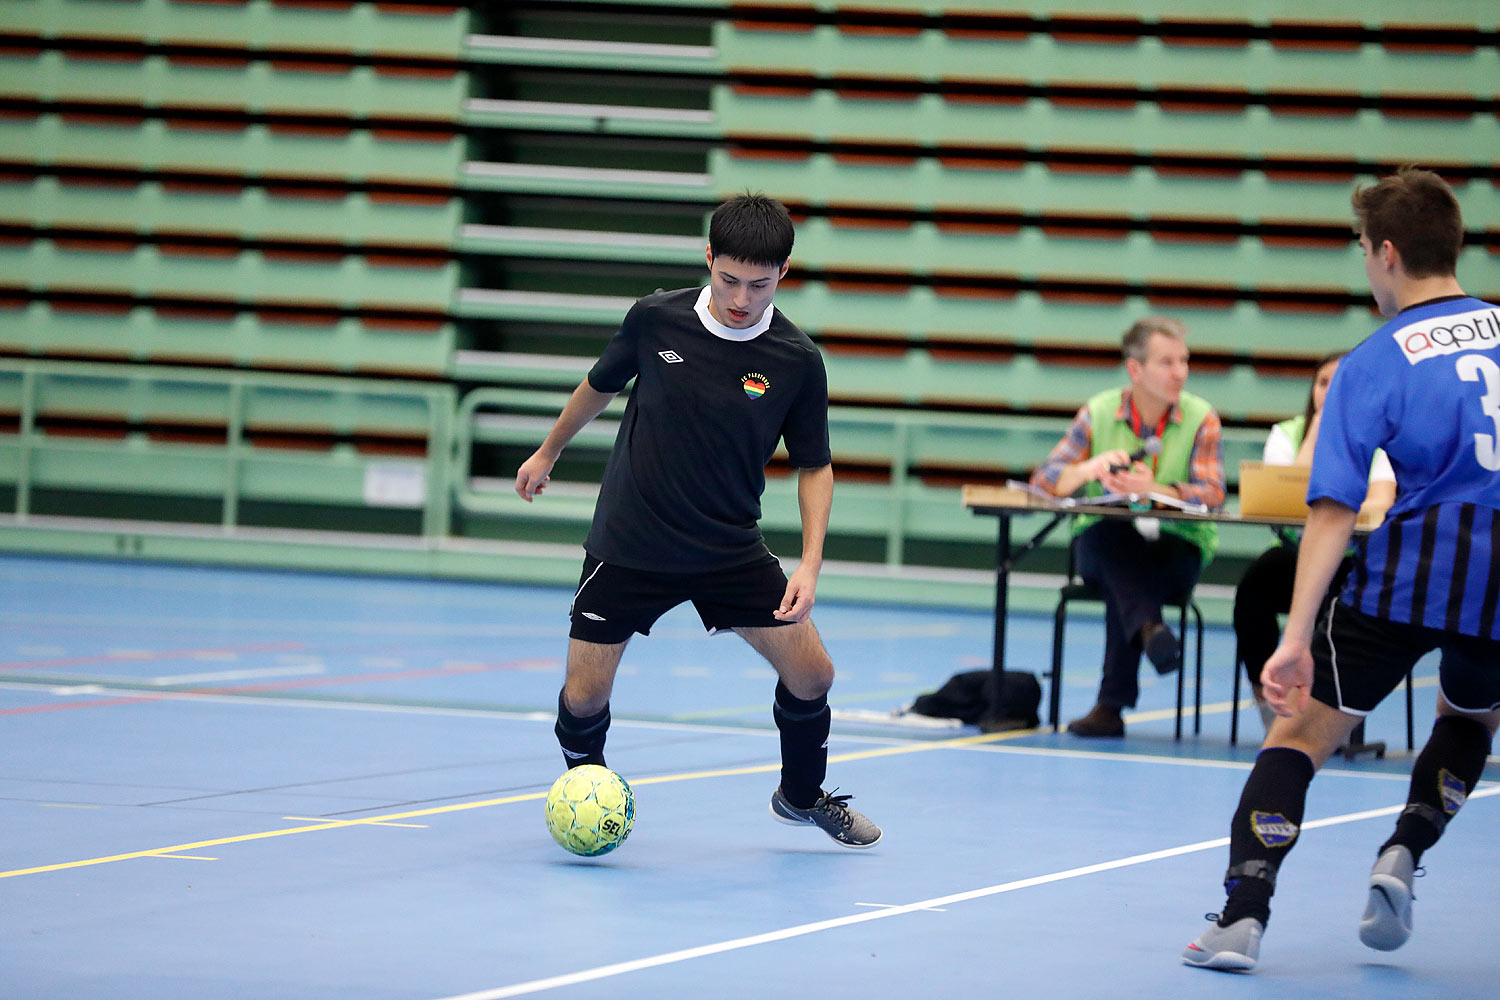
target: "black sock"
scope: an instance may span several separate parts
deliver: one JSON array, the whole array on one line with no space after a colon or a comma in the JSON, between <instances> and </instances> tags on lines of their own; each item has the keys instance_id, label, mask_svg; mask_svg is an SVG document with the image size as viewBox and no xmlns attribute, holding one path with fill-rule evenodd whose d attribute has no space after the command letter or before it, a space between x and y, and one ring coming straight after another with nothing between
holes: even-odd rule
<instances>
[{"instance_id":1,"label":"black sock","mask_svg":"<svg viewBox=\"0 0 1500 1000\"><path fill-rule=\"evenodd\" d=\"M560 691L558 701L558 716L554 731L562 749L566 765L570 768L586 764L606 766L603 751L611 718L608 704L597 714L584 718L577 717L568 710Z\"/></svg>"},{"instance_id":2,"label":"black sock","mask_svg":"<svg viewBox=\"0 0 1500 1000\"><path fill-rule=\"evenodd\" d=\"M1392 845L1408 846L1418 864L1424 851L1437 842L1448 822L1457 812L1482 776L1491 745L1491 737L1487 727L1473 719L1457 716L1441 716L1435 723L1431 736L1413 766L1407 807L1399 817L1393 835L1380 848L1381 854Z\"/></svg>"},{"instance_id":3,"label":"black sock","mask_svg":"<svg viewBox=\"0 0 1500 1000\"><path fill-rule=\"evenodd\" d=\"M1226 927L1248 915L1264 922L1269 921L1269 903L1281 862L1295 844L1303 817L1307 792L1316 771L1310 757L1298 750L1273 746L1261 752L1247 781L1232 822L1230 845L1230 866L1224 879L1228 898L1218 924Z\"/></svg>"},{"instance_id":4,"label":"black sock","mask_svg":"<svg viewBox=\"0 0 1500 1000\"><path fill-rule=\"evenodd\" d=\"M773 716L779 731L782 756L781 788L783 794L792 805L802 809L812 806L822 794L822 783L826 773L827 751L831 714L825 695L811 700L798 699L778 680L773 709Z\"/></svg>"}]
</instances>

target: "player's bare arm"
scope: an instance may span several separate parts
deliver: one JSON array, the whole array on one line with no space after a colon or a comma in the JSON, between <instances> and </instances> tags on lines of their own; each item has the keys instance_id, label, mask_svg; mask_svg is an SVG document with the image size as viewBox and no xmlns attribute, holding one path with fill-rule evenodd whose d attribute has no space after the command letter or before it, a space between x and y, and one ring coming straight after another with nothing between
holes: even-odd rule
<instances>
[{"instance_id":1,"label":"player's bare arm","mask_svg":"<svg viewBox=\"0 0 1500 1000\"><path fill-rule=\"evenodd\" d=\"M1321 602L1346 551L1353 532L1357 512L1326 497L1313 502L1299 551L1292 603L1280 645L1266 663L1262 673L1262 686L1268 702L1279 715L1291 715L1300 710L1310 691L1313 668L1310 645Z\"/></svg>"},{"instance_id":2,"label":"player's bare arm","mask_svg":"<svg viewBox=\"0 0 1500 1000\"><path fill-rule=\"evenodd\" d=\"M1070 496L1077 490L1088 483L1097 480L1103 482L1112 465L1130 465L1130 456L1122 450L1112 450L1097 454L1063 468L1053 489L1054 495L1062 497Z\"/></svg>"},{"instance_id":3,"label":"player's bare arm","mask_svg":"<svg viewBox=\"0 0 1500 1000\"><path fill-rule=\"evenodd\" d=\"M544 442L518 469L514 491L528 502L543 491L551 471L562 451L578 432L601 413L614 397L615 393L604 393L594 389L585 378L574 391Z\"/></svg>"},{"instance_id":4,"label":"player's bare arm","mask_svg":"<svg viewBox=\"0 0 1500 1000\"><path fill-rule=\"evenodd\" d=\"M775 616L780 620L801 622L807 620L814 604L817 579L821 569L824 545L831 511L833 488L832 465L827 465L820 468L799 470L798 497L803 540L801 560L797 569L789 576L787 589Z\"/></svg>"}]
</instances>

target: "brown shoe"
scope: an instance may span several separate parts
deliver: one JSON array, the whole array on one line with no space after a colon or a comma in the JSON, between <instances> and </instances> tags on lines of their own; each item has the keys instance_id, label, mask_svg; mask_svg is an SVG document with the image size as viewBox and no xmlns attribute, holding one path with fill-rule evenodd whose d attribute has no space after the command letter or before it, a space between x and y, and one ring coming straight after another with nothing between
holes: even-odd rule
<instances>
[{"instance_id":1,"label":"brown shoe","mask_svg":"<svg viewBox=\"0 0 1500 1000\"><path fill-rule=\"evenodd\" d=\"M1070 734L1086 737L1122 737L1125 731L1121 711L1119 707L1096 703L1089 713L1069 723L1067 729Z\"/></svg>"},{"instance_id":2,"label":"brown shoe","mask_svg":"<svg viewBox=\"0 0 1500 1000\"><path fill-rule=\"evenodd\" d=\"M1167 675L1181 668L1181 648L1176 638L1168 627L1160 622L1151 622L1141 628L1140 637L1145 655L1160 675Z\"/></svg>"}]
</instances>

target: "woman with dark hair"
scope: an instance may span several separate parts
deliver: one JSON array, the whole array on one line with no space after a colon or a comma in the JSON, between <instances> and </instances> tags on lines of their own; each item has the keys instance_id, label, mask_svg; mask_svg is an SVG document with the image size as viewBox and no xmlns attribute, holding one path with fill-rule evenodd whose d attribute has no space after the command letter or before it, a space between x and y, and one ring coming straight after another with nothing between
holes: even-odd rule
<instances>
[{"instance_id":1,"label":"woman with dark hair","mask_svg":"<svg viewBox=\"0 0 1500 1000\"><path fill-rule=\"evenodd\" d=\"M1237 652L1236 670L1243 662L1259 714L1268 729L1273 713L1263 696L1259 678L1265 662L1280 641L1280 628L1277 616L1289 611L1301 533L1277 528L1278 542L1251 563L1237 586L1233 614ZM1319 362L1303 414L1274 424L1263 449L1263 462L1274 465L1310 465L1318 434L1323 402L1344 351L1332 353ZM1395 501L1395 476L1385 452L1377 451L1370 470L1369 491L1360 513L1383 512ZM1341 588L1351 562L1346 558L1334 581L1333 590Z\"/></svg>"}]
</instances>

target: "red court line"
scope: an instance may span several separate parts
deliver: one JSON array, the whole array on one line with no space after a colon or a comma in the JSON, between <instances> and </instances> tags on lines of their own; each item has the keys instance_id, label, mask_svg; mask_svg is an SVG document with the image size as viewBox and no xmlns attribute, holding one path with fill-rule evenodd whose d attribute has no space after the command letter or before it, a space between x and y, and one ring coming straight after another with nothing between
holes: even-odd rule
<instances>
[{"instance_id":1,"label":"red court line","mask_svg":"<svg viewBox=\"0 0 1500 1000\"><path fill-rule=\"evenodd\" d=\"M0 671L83 666L124 663L145 663L161 660L185 659L206 654L284 652L305 649L307 644L302 642L279 642L247 645L155 651L145 650L139 655L107 654L85 657L0 662Z\"/></svg>"},{"instance_id":2,"label":"red court line","mask_svg":"<svg viewBox=\"0 0 1500 1000\"><path fill-rule=\"evenodd\" d=\"M0 716L5 716L38 713L90 707L102 707L162 700L166 695L141 695L141 696L94 699L86 701L72 701L53 704L4 709L0 711Z\"/></svg>"},{"instance_id":3,"label":"red court line","mask_svg":"<svg viewBox=\"0 0 1500 1000\"><path fill-rule=\"evenodd\" d=\"M335 685L347 683L358 683L425 678L510 670L551 669L561 662L556 658L533 658L523 660L488 663L455 664L442 667L380 672L352 675L329 675L244 685L179 689L186 693L213 694L251 693L261 691Z\"/></svg>"}]
</instances>

